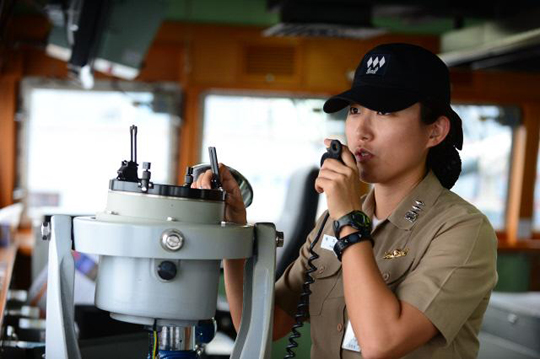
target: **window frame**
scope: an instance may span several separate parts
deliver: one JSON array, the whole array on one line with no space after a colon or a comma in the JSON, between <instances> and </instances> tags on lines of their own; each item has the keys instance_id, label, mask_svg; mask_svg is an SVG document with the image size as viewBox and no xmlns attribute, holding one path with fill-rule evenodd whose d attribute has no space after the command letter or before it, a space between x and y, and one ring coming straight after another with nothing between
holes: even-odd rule
<instances>
[{"instance_id":1,"label":"window frame","mask_svg":"<svg viewBox=\"0 0 540 359\"><path fill-rule=\"evenodd\" d=\"M197 147L195 152L199 163L202 161L203 156L207 149L203 147L204 141L204 133L206 113L206 109L205 102L207 97L215 95L218 96L243 97L262 98L264 99L281 98L304 100L326 100L328 96L318 93L304 93L281 91L255 90L221 89L209 89L199 93L199 126L197 141ZM367 193L370 185L363 183L362 184L361 190ZM326 203L326 201L323 197L319 202L319 214L322 203ZM219 147L218 150L218 161L221 160L219 156ZM342 121L346 121L344 117Z\"/></svg>"},{"instance_id":2,"label":"window frame","mask_svg":"<svg viewBox=\"0 0 540 359\"><path fill-rule=\"evenodd\" d=\"M30 76L24 78L20 81L18 109L15 117L17 134L15 187L14 192L14 200L18 200L24 203L25 207L23 214L23 223L27 223L30 219L27 212L28 208L27 198L28 190L29 131L30 112L32 105L31 95L32 91L40 89L53 90L67 90L95 92L112 92L129 93L138 92L151 93L158 92L165 93L178 99L177 106L171 107L170 112L171 119L170 124L170 142L171 160L169 164L169 174L167 182L173 184L177 183L179 177L178 172L179 164L178 160L181 142L180 132L182 127L182 118L180 113L182 97L181 89L178 83L172 82L158 82L154 83L119 81L115 80L96 80L92 89L84 89L72 81L65 79L59 79L44 77L36 77Z\"/></svg>"}]
</instances>

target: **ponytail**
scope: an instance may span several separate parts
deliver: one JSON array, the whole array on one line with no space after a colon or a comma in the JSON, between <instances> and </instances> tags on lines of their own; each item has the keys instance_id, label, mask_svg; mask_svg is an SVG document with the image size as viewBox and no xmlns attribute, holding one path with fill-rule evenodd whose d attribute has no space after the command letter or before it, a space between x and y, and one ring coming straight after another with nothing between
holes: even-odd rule
<instances>
[{"instance_id":1,"label":"ponytail","mask_svg":"<svg viewBox=\"0 0 540 359\"><path fill-rule=\"evenodd\" d=\"M426 164L429 170L431 169L445 188L451 189L458 179L462 169L462 163L457 147L461 149L461 143L457 138L462 138L462 127L456 121L452 121L453 117L453 111L447 109L447 106L443 106L435 102L426 101L421 103L421 121L428 125L433 123L441 116L445 116L450 119L451 129L445 139L438 145L429 149Z\"/></svg>"}]
</instances>

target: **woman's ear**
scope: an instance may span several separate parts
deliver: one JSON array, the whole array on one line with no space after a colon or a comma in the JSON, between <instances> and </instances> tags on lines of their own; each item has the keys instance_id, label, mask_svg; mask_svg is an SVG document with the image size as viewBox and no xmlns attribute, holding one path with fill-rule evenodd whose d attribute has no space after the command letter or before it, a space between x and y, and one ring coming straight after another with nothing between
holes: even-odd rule
<instances>
[{"instance_id":1,"label":"woman's ear","mask_svg":"<svg viewBox=\"0 0 540 359\"><path fill-rule=\"evenodd\" d=\"M430 125L430 133L428 141L428 148L434 147L441 143L446 137L450 131L450 120L445 116L439 116L435 122Z\"/></svg>"}]
</instances>

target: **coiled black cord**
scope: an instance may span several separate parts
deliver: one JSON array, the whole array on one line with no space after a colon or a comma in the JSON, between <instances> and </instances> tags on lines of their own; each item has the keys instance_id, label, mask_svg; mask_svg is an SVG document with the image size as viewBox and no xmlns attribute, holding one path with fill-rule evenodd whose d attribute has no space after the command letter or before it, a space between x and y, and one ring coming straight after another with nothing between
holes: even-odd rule
<instances>
[{"instance_id":1,"label":"coiled black cord","mask_svg":"<svg viewBox=\"0 0 540 359\"><path fill-rule=\"evenodd\" d=\"M319 240L330 214L327 212L319 229L316 236L309 247L309 252L311 255L307 262L308 270L307 268L305 280L295 316L295 323L292 328L292 332L288 339L289 343L286 348L287 353L283 359L295 358L295 353L293 350L299 346L295 339L301 338L301 334L297 329L303 327L304 319L307 319L309 315L307 311L309 304L309 297L311 293L310 286L314 282L314 278L310 275L318 269L312 262L320 257L313 249Z\"/></svg>"}]
</instances>

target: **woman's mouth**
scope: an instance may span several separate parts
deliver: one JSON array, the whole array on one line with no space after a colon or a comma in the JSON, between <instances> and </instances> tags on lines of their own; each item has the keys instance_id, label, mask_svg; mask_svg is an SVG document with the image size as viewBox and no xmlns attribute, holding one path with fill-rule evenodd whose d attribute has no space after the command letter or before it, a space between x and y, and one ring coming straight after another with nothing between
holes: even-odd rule
<instances>
[{"instance_id":1,"label":"woman's mouth","mask_svg":"<svg viewBox=\"0 0 540 359\"><path fill-rule=\"evenodd\" d=\"M358 163L364 163L368 161L374 157L374 155L365 149L363 148L361 148L356 151L355 152L355 156Z\"/></svg>"}]
</instances>

